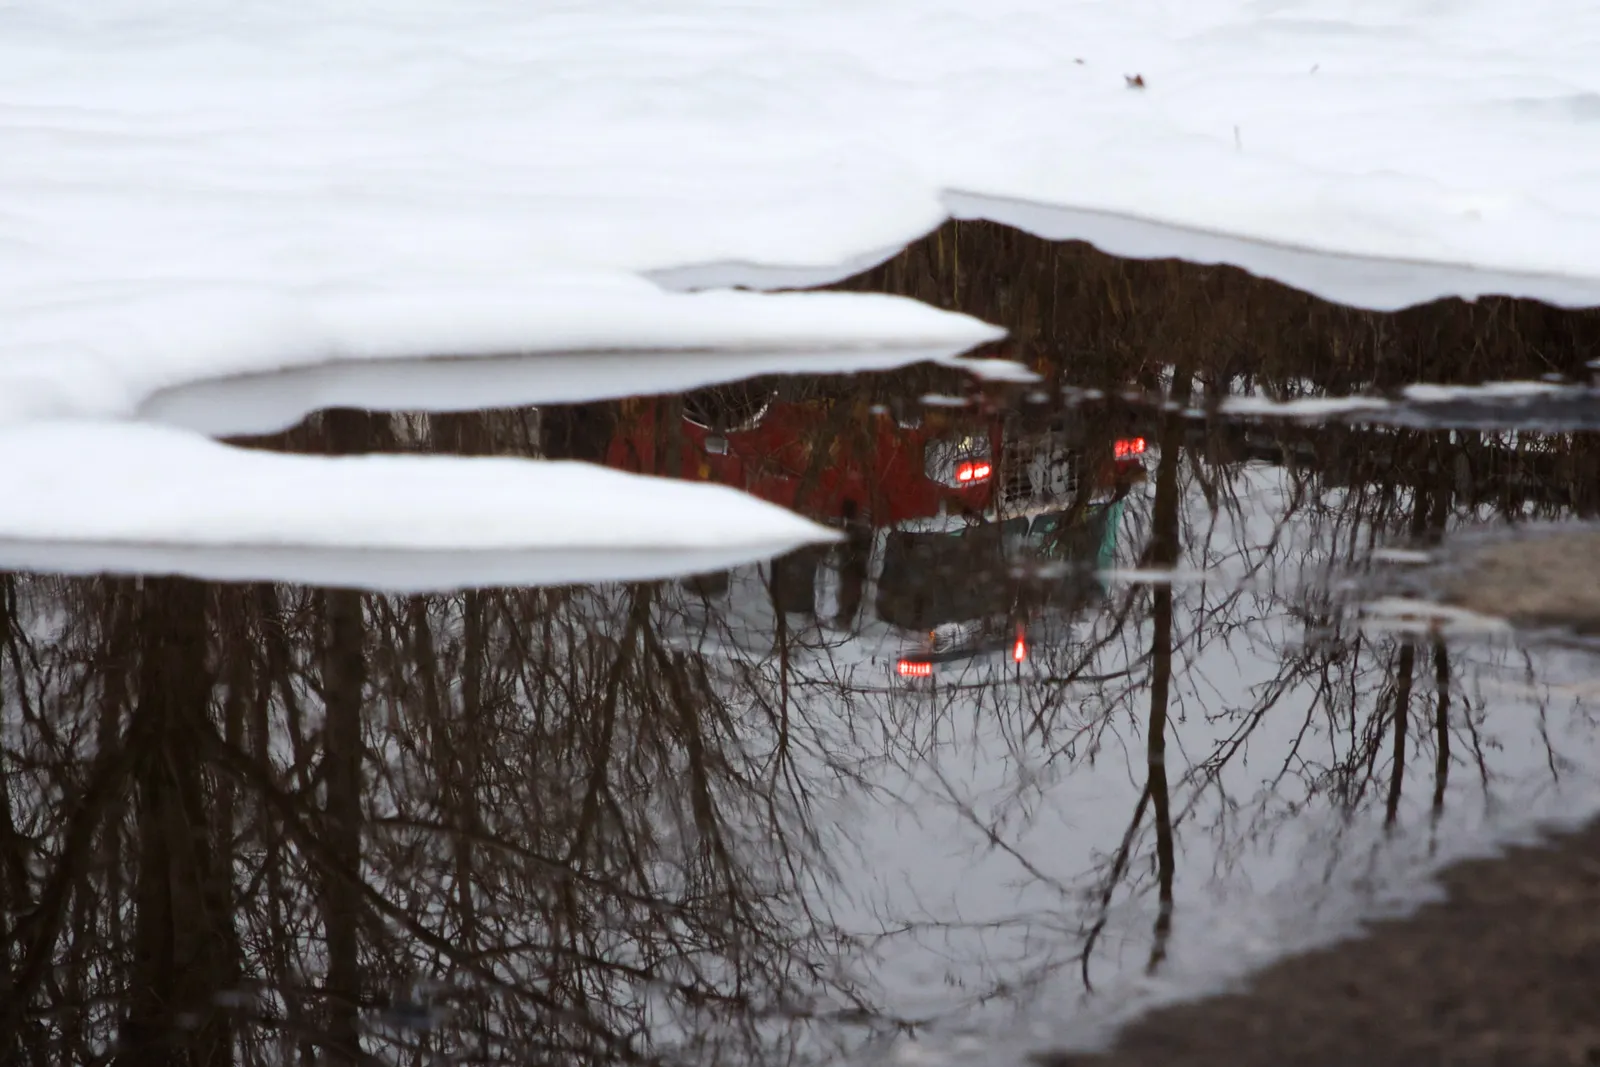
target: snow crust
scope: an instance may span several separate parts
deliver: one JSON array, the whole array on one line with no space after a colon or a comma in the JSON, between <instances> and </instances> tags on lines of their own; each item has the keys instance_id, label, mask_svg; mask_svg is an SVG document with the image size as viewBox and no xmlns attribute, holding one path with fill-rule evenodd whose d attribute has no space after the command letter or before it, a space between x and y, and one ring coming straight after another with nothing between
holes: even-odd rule
<instances>
[{"instance_id":1,"label":"snow crust","mask_svg":"<svg viewBox=\"0 0 1600 1067\"><path fill-rule=\"evenodd\" d=\"M0 342L0 422L77 415L129 416L154 394L195 382L225 380L274 372L340 370L361 375L364 364L446 356L525 355L568 357L621 352L649 355L664 366L652 372L636 361L622 377L598 363L580 386L566 367L551 366L550 378L566 382L520 402L594 399L635 393L652 386L687 388L704 379L673 359L681 353L722 353L719 375L738 378L773 368L761 351L782 350L790 370L850 370L952 356L1004 333L973 319L882 294L713 292L692 294L665 293L640 278L591 272L510 277L493 283L465 284L442 276L422 285L391 281L375 263L366 284L278 288L212 285L163 287L134 299L18 311L19 329ZM363 374L374 383L399 369L392 366ZM359 389L348 401L364 400Z\"/></svg>"},{"instance_id":2,"label":"snow crust","mask_svg":"<svg viewBox=\"0 0 1600 1067\"><path fill-rule=\"evenodd\" d=\"M960 367L979 377L1028 382L1037 378L1022 365L1001 360L954 358L950 344L915 347L797 349L580 351L500 357L340 361L281 371L216 379L181 385L152 394L136 411L140 418L218 435L265 434L289 428L311 411L339 406L389 411L453 412L532 404L565 403L675 392L765 374L860 372L928 361Z\"/></svg>"},{"instance_id":3,"label":"snow crust","mask_svg":"<svg viewBox=\"0 0 1600 1067\"><path fill-rule=\"evenodd\" d=\"M0 430L0 455L29 457L29 462L0 465L0 567L180 573L226 579L267 578L407 590L435 589L485 582L582 582L616 577L645 578L766 557L837 535L807 520L718 484L666 481L573 462L388 455L328 458L235 449L177 429L134 423L39 421Z\"/></svg>"}]
</instances>

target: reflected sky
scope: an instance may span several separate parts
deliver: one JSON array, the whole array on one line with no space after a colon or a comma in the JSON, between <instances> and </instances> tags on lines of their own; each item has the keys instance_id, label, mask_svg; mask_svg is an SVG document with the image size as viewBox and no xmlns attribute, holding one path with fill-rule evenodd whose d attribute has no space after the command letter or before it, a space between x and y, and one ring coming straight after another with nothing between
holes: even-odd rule
<instances>
[{"instance_id":1,"label":"reflected sky","mask_svg":"<svg viewBox=\"0 0 1600 1067\"><path fill-rule=\"evenodd\" d=\"M673 580L410 595L282 584L15 573L0 579L0 922L0 1050L17 1063L806 1062L907 1054L956 1056L974 1034L1002 1059L1048 1044L1089 1041L1138 1007L1216 985L1262 961L1425 897L1427 871L1552 818L1575 820L1598 810L1591 653L1556 634L1443 625L1429 607L1461 571L1451 546L1523 523L1577 523L1595 513L1597 442L1581 421L1528 427L1511 414L1389 419L1228 415L1212 399L1385 395L1410 412L1401 384L1562 377L1581 392L1594 317L1502 302L1374 316L1334 309L1235 272L1115 261L969 224L949 227L856 283L919 296L1012 326L1005 353L1034 365L1043 383L978 382L945 365L847 377L784 377L599 403L463 413L317 416L256 448L534 455L731 485L835 527L840 542ZM1365 610L1398 597L1418 606L1413 615Z\"/></svg>"}]
</instances>

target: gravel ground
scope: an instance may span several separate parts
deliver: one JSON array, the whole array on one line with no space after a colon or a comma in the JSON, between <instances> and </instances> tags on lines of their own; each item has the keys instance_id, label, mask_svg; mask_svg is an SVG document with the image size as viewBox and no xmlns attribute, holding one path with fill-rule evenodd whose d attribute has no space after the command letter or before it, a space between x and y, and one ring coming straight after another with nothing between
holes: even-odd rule
<instances>
[{"instance_id":1,"label":"gravel ground","mask_svg":"<svg viewBox=\"0 0 1600 1067\"><path fill-rule=\"evenodd\" d=\"M1518 848L1497 859L1465 862L1441 874L1449 897L1407 918L1374 924L1368 936L1282 961L1260 973L1241 991L1157 1010L1130 1025L1107 1055L1048 1053L1036 1058L1043 1067L1269 1067L1332 1067L1456 1067L1600 1064L1600 822L1542 848Z\"/></svg>"}]
</instances>

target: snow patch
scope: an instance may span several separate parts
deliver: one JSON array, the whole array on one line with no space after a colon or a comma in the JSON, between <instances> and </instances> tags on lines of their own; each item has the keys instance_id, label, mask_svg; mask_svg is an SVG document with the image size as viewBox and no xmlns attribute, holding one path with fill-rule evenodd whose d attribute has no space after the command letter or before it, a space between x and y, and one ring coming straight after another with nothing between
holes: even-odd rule
<instances>
[{"instance_id":1,"label":"snow patch","mask_svg":"<svg viewBox=\"0 0 1600 1067\"><path fill-rule=\"evenodd\" d=\"M1525 381L1509 381L1464 385L1415 384L1406 387L1401 391L1405 399L1418 403L1435 403L1462 400L1516 399L1574 394L1582 391L1572 386L1552 383Z\"/></svg>"},{"instance_id":2,"label":"snow patch","mask_svg":"<svg viewBox=\"0 0 1600 1067\"><path fill-rule=\"evenodd\" d=\"M184 431L148 425L61 421L32 423L0 430L0 454L28 461L0 464L0 494L8 503L0 519L0 568L141 572L156 570L208 578L296 580L406 590L496 582L571 582L652 577L765 558L809 542L835 540L838 534L787 511L720 485L649 478L580 463L493 458L380 455L328 458L236 449Z\"/></svg>"},{"instance_id":3,"label":"snow patch","mask_svg":"<svg viewBox=\"0 0 1600 1067\"><path fill-rule=\"evenodd\" d=\"M280 428L324 400L384 407L388 398L437 389L447 411L461 407L444 379L459 376L467 393L478 393L469 382L512 389L490 404L591 399L648 391L649 387L679 388L780 370L840 371L879 368L927 359L947 359L1004 333L975 319L882 294L726 292L671 295L627 274L571 276L511 274L471 286L439 280L426 285L388 284L379 270L367 285L277 290L214 286L195 292L158 290L133 299L76 304L17 316L0 344L0 422L53 417L155 415L194 411L192 400L161 394L198 382L210 383L198 399L219 404L214 427L222 432ZM231 426L225 412L251 408L257 387L274 414L246 416L247 425ZM479 367L458 358L410 369L404 361L475 355L501 358ZM185 424L200 421L192 413L176 416Z\"/></svg>"},{"instance_id":4,"label":"snow patch","mask_svg":"<svg viewBox=\"0 0 1600 1067\"><path fill-rule=\"evenodd\" d=\"M789 286L835 279L877 262L949 217L999 219L1053 238L1083 238L1120 254L1227 262L1352 304L1389 309L1444 295L1502 292L1567 304L1600 304L1600 215L1593 196L1592 102L1600 97L1600 15L1577 0L1532 0L1509 28L1501 4L1471 0L1442 9L1419 0L1298 20L1243 0L1187 4L937 0L749 6L681 0L643 10L626 0L554 8L493 1L323 5L304 11L263 2L109 0L69 15L45 0L21 0L0 17L0 308L1 418L129 412L146 392L186 381L348 358L506 354L622 345L632 323L653 348L707 344L643 292L598 306L584 330L557 329L551 310L587 286L649 276L679 286ZM887 343L907 320L881 301L839 321L854 343ZM738 327L787 312L749 294L727 313ZM930 340L919 326L892 343Z\"/></svg>"},{"instance_id":5,"label":"snow patch","mask_svg":"<svg viewBox=\"0 0 1600 1067\"><path fill-rule=\"evenodd\" d=\"M1282 401L1263 396L1229 396L1219 400L1218 411L1228 415L1315 419L1356 412L1382 410L1392 407L1392 402L1380 397L1355 396L1337 397L1308 397Z\"/></svg>"}]
</instances>

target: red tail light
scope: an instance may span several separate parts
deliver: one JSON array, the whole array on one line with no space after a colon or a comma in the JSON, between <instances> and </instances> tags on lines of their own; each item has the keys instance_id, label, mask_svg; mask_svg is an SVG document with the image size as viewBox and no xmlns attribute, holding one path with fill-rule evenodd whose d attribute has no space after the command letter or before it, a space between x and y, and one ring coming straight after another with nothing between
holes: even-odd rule
<instances>
[{"instance_id":1,"label":"red tail light","mask_svg":"<svg viewBox=\"0 0 1600 1067\"><path fill-rule=\"evenodd\" d=\"M1028 654L1028 650L1025 637L1019 634L1014 643L1012 651L1012 657L1013 661L1020 664L1026 660Z\"/></svg>"},{"instance_id":2,"label":"red tail light","mask_svg":"<svg viewBox=\"0 0 1600 1067\"><path fill-rule=\"evenodd\" d=\"M1114 456L1118 459L1129 458L1143 454L1147 447L1147 441L1142 437L1116 440L1114 446Z\"/></svg>"},{"instance_id":3,"label":"red tail light","mask_svg":"<svg viewBox=\"0 0 1600 1067\"><path fill-rule=\"evenodd\" d=\"M956 466L955 477L958 484L969 484L986 480L992 475L992 465L987 461L968 461Z\"/></svg>"},{"instance_id":4,"label":"red tail light","mask_svg":"<svg viewBox=\"0 0 1600 1067\"><path fill-rule=\"evenodd\" d=\"M897 666L897 672L903 677L931 677L933 673L933 663L924 661L899 660Z\"/></svg>"}]
</instances>

